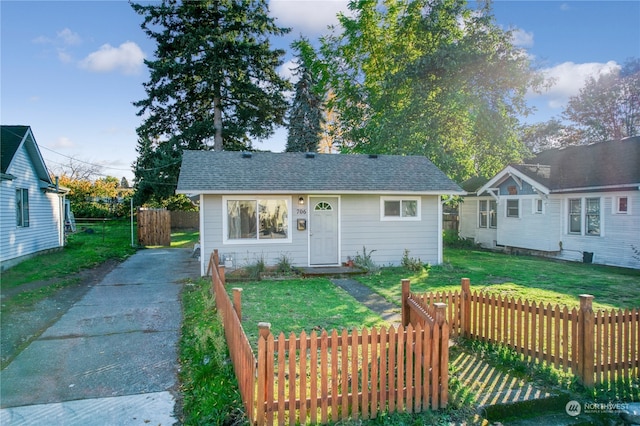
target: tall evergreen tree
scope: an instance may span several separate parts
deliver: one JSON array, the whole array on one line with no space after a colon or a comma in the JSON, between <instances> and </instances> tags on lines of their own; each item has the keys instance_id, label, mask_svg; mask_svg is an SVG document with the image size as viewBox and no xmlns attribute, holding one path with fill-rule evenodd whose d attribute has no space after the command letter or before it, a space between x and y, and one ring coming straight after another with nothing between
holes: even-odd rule
<instances>
[{"instance_id":1,"label":"tall evergreen tree","mask_svg":"<svg viewBox=\"0 0 640 426\"><path fill-rule=\"evenodd\" d=\"M133 9L145 19L141 26L147 35L157 43L154 58L146 61L150 74L150 80L144 84L146 98L134 103L144 121L137 129L140 143L136 171L136 184L145 186L147 194L159 195L174 192L182 151L186 149L242 150L252 148L252 139L261 139L272 135L275 126L284 124L287 105L283 92L291 86L277 74L276 69L282 62L284 51L272 48L269 38L287 33L288 29L278 27L269 15L266 0L163 0L159 3L132 4Z\"/></svg>"},{"instance_id":2,"label":"tall evergreen tree","mask_svg":"<svg viewBox=\"0 0 640 426\"><path fill-rule=\"evenodd\" d=\"M308 41L304 38L295 42L292 46L298 53L297 66L293 74L299 77L295 85L295 96L289 114L289 120L288 135L286 147L286 152L314 152L318 150L318 145L322 136L323 112L323 89L314 74L312 66L316 60L314 52Z\"/></svg>"}]
</instances>

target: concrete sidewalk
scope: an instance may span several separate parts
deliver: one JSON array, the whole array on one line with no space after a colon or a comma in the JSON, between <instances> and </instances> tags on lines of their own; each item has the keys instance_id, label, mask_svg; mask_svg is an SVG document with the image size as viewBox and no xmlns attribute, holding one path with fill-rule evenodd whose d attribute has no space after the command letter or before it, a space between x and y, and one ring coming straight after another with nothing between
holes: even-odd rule
<instances>
[{"instance_id":1,"label":"concrete sidewalk","mask_svg":"<svg viewBox=\"0 0 640 426\"><path fill-rule=\"evenodd\" d=\"M23 351L0 374L0 425L15 425L61 424L68 425L168 425L177 422L174 413L178 365L178 341L182 316L180 294L185 279L199 276L199 265L187 249L145 249L137 252L110 273Z\"/></svg>"}]
</instances>

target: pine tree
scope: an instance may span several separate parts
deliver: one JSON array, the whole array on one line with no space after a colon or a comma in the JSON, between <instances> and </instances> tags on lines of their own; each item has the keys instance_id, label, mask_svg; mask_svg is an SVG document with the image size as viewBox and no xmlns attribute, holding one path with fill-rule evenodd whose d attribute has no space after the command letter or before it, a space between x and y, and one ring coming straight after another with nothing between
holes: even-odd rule
<instances>
[{"instance_id":1,"label":"pine tree","mask_svg":"<svg viewBox=\"0 0 640 426\"><path fill-rule=\"evenodd\" d=\"M198 0L190 1L164 0L158 3L132 4L133 9L145 19L141 26L147 35L157 43L154 58L146 61L151 77L144 85L147 98L133 103L144 120L137 130L140 142L139 153L152 158L138 158L136 170L136 182L146 181L145 192L153 195L174 193L182 150L187 149L241 150L252 149L252 140L266 138L272 134L276 125L283 125L287 107L283 92L290 89L290 84L276 73L276 68L282 64L284 50L271 48L270 37L285 35L289 29L278 27L268 13L267 1L263 0ZM142 202L150 197L144 196Z\"/></svg>"},{"instance_id":2,"label":"pine tree","mask_svg":"<svg viewBox=\"0 0 640 426\"><path fill-rule=\"evenodd\" d=\"M295 96L289 114L289 122L286 152L316 152L322 136L323 112L322 89L314 75L312 66L313 56L313 51L307 40L301 39L292 46L299 51L297 66L293 73L299 77L295 87Z\"/></svg>"}]
</instances>

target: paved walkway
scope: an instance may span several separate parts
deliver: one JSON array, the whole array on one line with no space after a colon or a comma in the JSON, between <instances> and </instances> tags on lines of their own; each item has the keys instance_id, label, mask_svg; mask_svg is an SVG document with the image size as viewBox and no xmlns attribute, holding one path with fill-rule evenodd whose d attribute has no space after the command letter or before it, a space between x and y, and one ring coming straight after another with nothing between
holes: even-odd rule
<instances>
[{"instance_id":1,"label":"paved walkway","mask_svg":"<svg viewBox=\"0 0 640 426\"><path fill-rule=\"evenodd\" d=\"M170 425L177 421L174 412L177 381L178 341L182 316L181 309L180 292L185 279L199 276L199 263L190 257L191 251L182 249L149 249L139 251L111 272L24 350L0 373L0 424L5 425Z\"/></svg>"}]
</instances>

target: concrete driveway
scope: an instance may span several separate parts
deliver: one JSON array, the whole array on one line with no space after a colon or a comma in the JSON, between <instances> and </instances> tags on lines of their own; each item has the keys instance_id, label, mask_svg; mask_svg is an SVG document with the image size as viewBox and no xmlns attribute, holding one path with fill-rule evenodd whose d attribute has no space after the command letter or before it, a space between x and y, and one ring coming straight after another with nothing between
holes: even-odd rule
<instances>
[{"instance_id":1,"label":"concrete driveway","mask_svg":"<svg viewBox=\"0 0 640 426\"><path fill-rule=\"evenodd\" d=\"M49 425L53 424L76 425L171 425L177 421L174 411L176 401L178 362L178 342L182 316L180 294L185 279L199 277L199 264L188 249L148 249L139 251L108 274L11 362L0 374L0 425Z\"/></svg>"}]
</instances>

